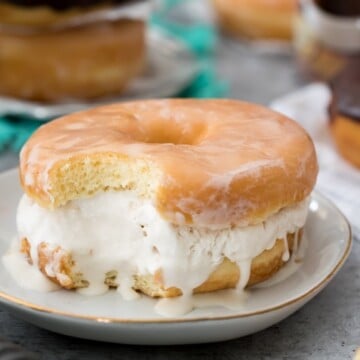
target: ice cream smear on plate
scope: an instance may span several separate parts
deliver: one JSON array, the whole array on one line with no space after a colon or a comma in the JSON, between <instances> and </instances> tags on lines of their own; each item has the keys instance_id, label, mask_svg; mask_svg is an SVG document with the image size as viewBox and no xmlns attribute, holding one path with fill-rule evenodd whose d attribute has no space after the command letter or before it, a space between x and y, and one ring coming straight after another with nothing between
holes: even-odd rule
<instances>
[{"instance_id":1,"label":"ice cream smear on plate","mask_svg":"<svg viewBox=\"0 0 360 360\"><path fill-rule=\"evenodd\" d=\"M217 304L231 308L241 307L244 297L243 290L272 278L297 252L302 240L311 192L314 186L318 169L313 144L306 132L290 119L258 105L228 100L156 100L111 105L69 115L44 125L29 140L21 152L20 176L24 194L19 205L17 215L18 238L15 252L52 282L67 290L75 290L84 295L100 295L112 289L125 299L135 302L141 293L156 299L155 311L166 316L175 316L187 313L195 307L208 306ZM13 265L17 260L13 247L3 261L16 280L26 267ZM53 288L42 283L38 288L44 290Z\"/></svg>"}]
</instances>

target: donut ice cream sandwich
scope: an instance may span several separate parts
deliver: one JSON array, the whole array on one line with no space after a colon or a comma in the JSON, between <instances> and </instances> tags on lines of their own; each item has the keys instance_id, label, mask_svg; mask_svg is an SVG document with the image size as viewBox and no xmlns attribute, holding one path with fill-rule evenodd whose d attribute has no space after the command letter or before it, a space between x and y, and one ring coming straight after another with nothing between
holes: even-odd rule
<instances>
[{"instance_id":1,"label":"donut ice cream sandwich","mask_svg":"<svg viewBox=\"0 0 360 360\"><path fill-rule=\"evenodd\" d=\"M174 100L141 101L111 105L72 114L48 123L37 130L21 151L20 176L24 194L18 207L17 220L20 250L29 263L39 268L44 275L65 289L79 289L90 294L99 294L116 287L125 298L135 291L154 297L167 298L232 288L242 289L268 279L286 263L300 240L308 211L309 196L315 184L318 168L313 143L305 131L293 121L264 107L244 102L228 100Z\"/></svg>"}]
</instances>

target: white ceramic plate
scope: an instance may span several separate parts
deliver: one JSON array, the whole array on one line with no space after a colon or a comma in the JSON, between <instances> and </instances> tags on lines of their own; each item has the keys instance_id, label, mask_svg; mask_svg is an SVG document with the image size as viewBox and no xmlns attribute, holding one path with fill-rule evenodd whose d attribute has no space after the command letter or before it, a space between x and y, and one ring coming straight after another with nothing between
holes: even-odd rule
<instances>
[{"instance_id":1,"label":"white ceramic plate","mask_svg":"<svg viewBox=\"0 0 360 360\"><path fill-rule=\"evenodd\" d=\"M192 54L183 43L172 37L170 37L163 31L152 28L150 28L147 39L148 51L147 67L142 75L133 81L125 92L118 96L111 97L89 102L73 101L56 104L45 104L6 97L0 97L0 114L22 114L30 116L41 121L45 120L69 113L82 110L87 108L120 101L124 101L148 98L156 98L173 96L185 88L194 77L198 70L198 63Z\"/></svg>"},{"instance_id":2,"label":"white ceramic plate","mask_svg":"<svg viewBox=\"0 0 360 360\"><path fill-rule=\"evenodd\" d=\"M220 307L213 307L198 309L182 317L170 318L161 317L154 312L153 307L156 300L144 297L134 302L125 301L114 291L101 296L89 297L63 290L50 293L40 293L23 289L17 286L5 270L1 263L0 268L0 306L28 322L53 331L72 336L105 341L133 344L183 344L209 342L226 340L250 334L275 324L296 311L324 288L340 269L349 254L351 246L351 232L348 222L335 206L316 192L312 198L308 220L305 227L305 235L308 241L308 246L305 258L299 270L287 279L273 286L251 290L247 300L239 311L230 310ZM15 215L17 203L21 194L16 169L0 175L0 254L4 253L15 234Z\"/></svg>"}]
</instances>

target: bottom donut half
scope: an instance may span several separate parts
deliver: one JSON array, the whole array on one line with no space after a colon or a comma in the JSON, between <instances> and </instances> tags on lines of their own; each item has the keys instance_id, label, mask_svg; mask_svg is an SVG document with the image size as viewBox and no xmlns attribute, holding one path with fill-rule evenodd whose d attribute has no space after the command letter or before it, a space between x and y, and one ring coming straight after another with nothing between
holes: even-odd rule
<instances>
[{"instance_id":1,"label":"bottom donut half","mask_svg":"<svg viewBox=\"0 0 360 360\"><path fill-rule=\"evenodd\" d=\"M75 263L70 253L59 246L55 247L43 242L38 247L38 266L42 273L51 280L62 287L68 289L86 288L89 284L80 271L75 271ZM296 233L287 233L287 239L277 239L273 247L264 251L254 258L251 263L250 273L246 284L246 288L252 286L268 279L287 263L288 257L297 249L299 244L302 239L303 230L301 229ZM193 293L203 293L226 289L235 288L241 279L242 274L237 264L225 258L210 275L205 282L193 289ZM173 287L166 288L163 283L161 269L153 274L145 275L134 275L133 289L149 296L164 298L180 296L182 292L179 288ZM118 288L117 276L117 272L109 270L104 276L104 283L110 288ZM34 263L31 254L31 245L27 239L23 238L21 242L21 250L27 258L30 263ZM56 272L53 271L55 266Z\"/></svg>"}]
</instances>

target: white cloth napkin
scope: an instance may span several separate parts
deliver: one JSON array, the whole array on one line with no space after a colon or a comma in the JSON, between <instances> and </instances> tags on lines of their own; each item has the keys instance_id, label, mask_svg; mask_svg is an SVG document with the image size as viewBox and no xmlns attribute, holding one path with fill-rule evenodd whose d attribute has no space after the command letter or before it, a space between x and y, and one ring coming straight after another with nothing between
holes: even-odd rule
<instances>
[{"instance_id":1,"label":"white cloth napkin","mask_svg":"<svg viewBox=\"0 0 360 360\"><path fill-rule=\"evenodd\" d=\"M343 212L347 217L352 225L354 236L360 239L360 170L343 160L337 152L330 135L328 124L328 106L331 99L331 94L329 88L325 85L321 83L313 83L297 91L273 101L270 105L273 109L286 115L292 118L302 125L313 138L317 152L320 170L317 182L316 189L332 200Z\"/></svg>"}]
</instances>

